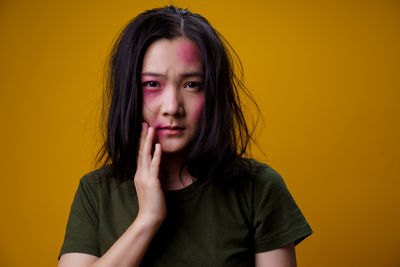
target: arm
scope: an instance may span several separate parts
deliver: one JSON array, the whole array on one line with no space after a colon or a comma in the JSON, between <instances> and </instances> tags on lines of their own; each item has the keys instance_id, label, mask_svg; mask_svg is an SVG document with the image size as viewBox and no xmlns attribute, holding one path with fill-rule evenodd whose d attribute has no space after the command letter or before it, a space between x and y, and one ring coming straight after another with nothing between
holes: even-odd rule
<instances>
[{"instance_id":1,"label":"arm","mask_svg":"<svg viewBox=\"0 0 400 267\"><path fill-rule=\"evenodd\" d=\"M67 267L71 266L75 267L100 266L138 266L140 263L147 249L149 244L158 228L156 225L148 225L143 221L136 219L133 223L109 250L100 258L88 254L80 253L68 253L61 256L58 266L61 267Z\"/></svg>"},{"instance_id":2,"label":"arm","mask_svg":"<svg viewBox=\"0 0 400 267\"><path fill-rule=\"evenodd\" d=\"M161 157L161 148L159 144L156 144L153 157L151 156L154 134L154 128L147 128L147 124L143 124L143 128L140 139L140 146L137 163L137 169L134 180L138 198L139 208L138 216L125 232L101 258L82 253L68 253L61 256L58 267L80 266L84 267L91 266L138 266L142 260L146 252L151 241L166 217L166 204L160 181L158 176Z\"/></svg>"},{"instance_id":3,"label":"arm","mask_svg":"<svg viewBox=\"0 0 400 267\"><path fill-rule=\"evenodd\" d=\"M255 254L255 266L258 267L296 267L296 260L294 244L292 243L282 248L281 248L270 251Z\"/></svg>"}]
</instances>

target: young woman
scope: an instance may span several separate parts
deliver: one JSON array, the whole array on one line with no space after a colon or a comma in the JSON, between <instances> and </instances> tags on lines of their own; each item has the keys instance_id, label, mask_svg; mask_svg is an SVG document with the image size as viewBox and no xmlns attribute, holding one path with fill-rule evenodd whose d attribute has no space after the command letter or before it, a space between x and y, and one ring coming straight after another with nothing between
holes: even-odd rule
<instances>
[{"instance_id":1,"label":"young woman","mask_svg":"<svg viewBox=\"0 0 400 267\"><path fill-rule=\"evenodd\" d=\"M251 137L240 108L238 92L242 88L233 71L231 57L221 37L202 16L172 6L143 12L127 25L114 47L111 58L108 88L110 98L108 112L107 134L101 156L104 160L104 166L82 178L72 205L64 242L60 254L59 266L271 266L296 266L294 245L313 233L291 196L280 176L268 166L243 157L244 153Z\"/></svg>"}]
</instances>

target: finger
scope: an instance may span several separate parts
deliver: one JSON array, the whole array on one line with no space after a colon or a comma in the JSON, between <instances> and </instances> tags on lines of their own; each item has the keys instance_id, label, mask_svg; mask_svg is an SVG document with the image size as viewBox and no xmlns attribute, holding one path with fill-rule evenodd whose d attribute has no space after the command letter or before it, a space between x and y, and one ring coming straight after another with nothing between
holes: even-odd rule
<instances>
[{"instance_id":1,"label":"finger","mask_svg":"<svg viewBox=\"0 0 400 267\"><path fill-rule=\"evenodd\" d=\"M137 165L139 166L140 165L142 156L141 156L144 145L146 138L148 130L148 126L146 122L143 122L142 124L142 128L139 141L139 146L138 157L137 161L138 161Z\"/></svg>"},{"instance_id":2,"label":"finger","mask_svg":"<svg viewBox=\"0 0 400 267\"><path fill-rule=\"evenodd\" d=\"M150 127L149 126L148 131L143 148L142 153L142 160L144 161L143 163L147 165L145 166L149 166L151 159L151 151L153 144L154 133L155 131L154 127Z\"/></svg>"},{"instance_id":3,"label":"finger","mask_svg":"<svg viewBox=\"0 0 400 267\"><path fill-rule=\"evenodd\" d=\"M162 150L161 151L161 146L158 142L155 146L153 157L150 164L150 171L152 176L154 177L158 177L159 175L159 168L161 160Z\"/></svg>"},{"instance_id":4,"label":"finger","mask_svg":"<svg viewBox=\"0 0 400 267\"><path fill-rule=\"evenodd\" d=\"M145 122L143 122L142 125L142 130L140 136L139 150L140 149L142 149L144 145L148 132L148 124Z\"/></svg>"}]
</instances>

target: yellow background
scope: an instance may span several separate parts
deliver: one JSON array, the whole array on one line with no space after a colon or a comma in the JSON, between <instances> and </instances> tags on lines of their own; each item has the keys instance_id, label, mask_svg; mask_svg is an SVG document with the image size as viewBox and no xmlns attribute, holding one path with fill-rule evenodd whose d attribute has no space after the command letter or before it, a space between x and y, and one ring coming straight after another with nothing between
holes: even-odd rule
<instances>
[{"instance_id":1,"label":"yellow background","mask_svg":"<svg viewBox=\"0 0 400 267\"><path fill-rule=\"evenodd\" d=\"M266 125L259 130L258 140L266 155L264 160L281 173L315 233L297 247L299 267L400 266L400 192L400 156L400 105L400 3L396 1L214 1L173 1L179 5L204 15L230 42L241 58L245 72L245 82L260 106ZM62 241L70 205L81 176L94 168L94 158L100 139L98 124L103 78L103 67L112 41L126 22L143 10L171 3L166 1L0 1L0 93L1 139L0 226L0 266L55 266Z\"/></svg>"}]
</instances>

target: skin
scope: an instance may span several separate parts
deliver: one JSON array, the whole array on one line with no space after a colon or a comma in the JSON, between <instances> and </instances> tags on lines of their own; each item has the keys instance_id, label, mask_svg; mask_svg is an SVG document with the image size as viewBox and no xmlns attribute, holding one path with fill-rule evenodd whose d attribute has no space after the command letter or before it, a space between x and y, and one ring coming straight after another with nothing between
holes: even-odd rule
<instances>
[{"instance_id":1,"label":"skin","mask_svg":"<svg viewBox=\"0 0 400 267\"><path fill-rule=\"evenodd\" d=\"M124 233L101 258L81 253L68 253L63 255L59 262L58 267L75 266L138 266L146 252L151 241L166 217L167 212L163 189L174 190L186 187L193 181L186 169L183 170L182 179L179 179L179 170L185 155L185 149L196 136L198 132L204 106L203 75L203 67L200 57L200 52L196 44L185 38L171 40L161 39L152 43L144 55L142 73L143 107L143 123L141 132L137 165L134 181L139 203L139 211L137 217ZM293 243L282 248L262 253L255 254L255 267L292 267L296 266L295 252ZM159 174L161 167L165 169L168 179L162 185Z\"/></svg>"},{"instance_id":2,"label":"skin","mask_svg":"<svg viewBox=\"0 0 400 267\"><path fill-rule=\"evenodd\" d=\"M189 40L182 39L184 40L178 44L177 45L176 54L179 59L187 64L195 64L199 63L201 59L201 55L200 51L196 45L192 42Z\"/></svg>"},{"instance_id":3,"label":"skin","mask_svg":"<svg viewBox=\"0 0 400 267\"><path fill-rule=\"evenodd\" d=\"M296 262L295 249L293 242L281 248L261 253L256 253L255 256L255 266L258 267L295 267L297 266Z\"/></svg>"}]
</instances>

